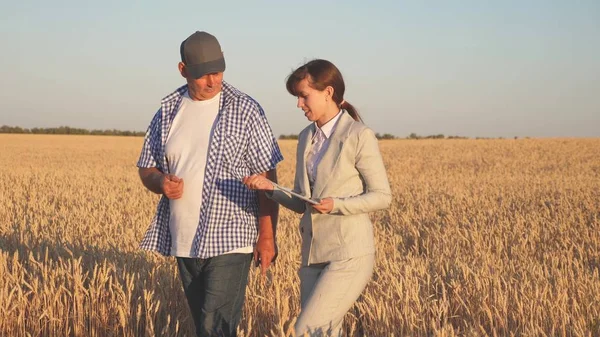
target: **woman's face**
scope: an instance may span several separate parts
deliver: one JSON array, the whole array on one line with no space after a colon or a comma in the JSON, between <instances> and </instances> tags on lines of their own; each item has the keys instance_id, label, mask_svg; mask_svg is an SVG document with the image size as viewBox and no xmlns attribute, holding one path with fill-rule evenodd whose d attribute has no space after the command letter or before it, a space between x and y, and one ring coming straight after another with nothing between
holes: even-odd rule
<instances>
[{"instance_id":1,"label":"woman's face","mask_svg":"<svg viewBox=\"0 0 600 337\"><path fill-rule=\"evenodd\" d=\"M309 121L316 122L322 119L326 114L328 110L328 107L332 102L327 89L322 91L317 90L309 86L309 81L305 78L297 84L296 88L297 98L297 107L303 111L305 116Z\"/></svg>"}]
</instances>

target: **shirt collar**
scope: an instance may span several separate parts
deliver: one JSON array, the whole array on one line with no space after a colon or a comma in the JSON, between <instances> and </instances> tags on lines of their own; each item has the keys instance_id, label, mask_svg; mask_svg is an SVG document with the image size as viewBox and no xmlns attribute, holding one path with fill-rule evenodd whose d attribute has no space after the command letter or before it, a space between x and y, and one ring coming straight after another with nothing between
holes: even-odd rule
<instances>
[{"instance_id":1,"label":"shirt collar","mask_svg":"<svg viewBox=\"0 0 600 337\"><path fill-rule=\"evenodd\" d=\"M330 138L334 131L338 121L342 114L342 110L340 110L337 115L332 118L331 120L326 123L320 128L317 126L316 122L314 123L316 132L313 136L313 141L317 133L322 132L324 135L326 139Z\"/></svg>"},{"instance_id":2,"label":"shirt collar","mask_svg":"<svg viewBox=\"0 0 600 337\"><path fill-rule=\"evenodd\" d=\"M190 101L195 104L201 105L205 105L210 104L216 102L214 101L219 102L223 91L222 90L218 92L215 96L209 99L203 100L195 100L190 97L189 93L189 89L184 92L182 96L182 97L189 100Z\"/></svg>"},{"instance_id":3,"label":"shirt collar","mask_svg":"<svg viewBox=\"0 0 600 337\"><path fill-rule=\"evenodd\" d=\"M221 97L225 98L224 99L224 104L229 105L234 97L241 96L242 94L241 92L229 84L224 80L222 83ZM175 103L183 97L188 90L187 84L186 84L176 89L176 90L172 93L163 98L161 102L163 105L171 103Z\"/></svg>"}]
</instances>

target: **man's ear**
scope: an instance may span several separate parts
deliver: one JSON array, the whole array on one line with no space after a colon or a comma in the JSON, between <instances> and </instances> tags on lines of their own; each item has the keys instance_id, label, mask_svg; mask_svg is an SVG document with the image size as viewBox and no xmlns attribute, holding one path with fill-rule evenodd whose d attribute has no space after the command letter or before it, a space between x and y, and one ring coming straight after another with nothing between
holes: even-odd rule
<instances>
[{"instance_id":1,"label":"man's ear","mask_svg":"<svg viewBox=\"0 0 600 337\"><path fill-rule=\"evenodd\" d=\"M178 64L178 68L180 73L182 77L187 78L187 74L186 70L185 65L183 62L179 62Z\"/></svg>"}]
</instances>

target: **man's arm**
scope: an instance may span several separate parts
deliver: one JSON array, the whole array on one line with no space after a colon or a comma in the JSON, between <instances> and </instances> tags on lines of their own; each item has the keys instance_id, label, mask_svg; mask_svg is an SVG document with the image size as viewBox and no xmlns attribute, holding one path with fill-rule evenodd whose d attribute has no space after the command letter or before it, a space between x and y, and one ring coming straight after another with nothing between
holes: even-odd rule
<instances>
[{"instance_id":1,"label":"man's arm","mask_svg":"<svg viewBox=\"0 0 600 337\"><path fill-rule=\"evenodd\" d=\"M277 203L266 196L264 191L258 191L259 213L258 217L259 227L259 237L254 252L254 257L256 265L260 264L263 275L267 272L266 271L272 262L274 262L278 254L276 241L276 230L278 219L278 215L279 207ZM277 182L277 177L276 168L269 171L259 174L274 182Z\"/></svg>"},{"instance_id":2,"label":"man's arm","mask_svg":"<svg viewBox=\"0 0 600 337\"><path fill-rule=\"evenodd\" d=\"M143 185L149 190L157 194L163 194L170 199L179 199L183 193L183 180L172 174L165 174L163 173L155 167L149 168L139 168L138 172Z\"/></svg>"}]
</instances>

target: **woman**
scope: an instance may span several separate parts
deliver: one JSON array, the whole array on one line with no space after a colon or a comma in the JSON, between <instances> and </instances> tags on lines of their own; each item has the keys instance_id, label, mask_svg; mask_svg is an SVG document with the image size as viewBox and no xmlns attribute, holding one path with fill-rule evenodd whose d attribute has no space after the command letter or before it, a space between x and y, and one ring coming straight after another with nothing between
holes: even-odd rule
<instances>
[{"instance_id":1,"label":"woman","mask_svg":"<svg viewBox=\"0 0 600 337\"><path fill-rule=\"evenodd\" d=\"M275 186L266 177L255 175L244 178L244 183L251 189L266 190L269 197L284 206L303 215L300 222L300 231L302 239L302 262L299 272L301 284L301 312L295 325L296 335L340 335L343 317L357 299L372 276L375 250L372 225L367 213L389 207L391 200L391 192L375 134L363 124L355 108L344 99L345 85L340 71L329 61L318 59L309 62L292 72L287 80L286 86L289 93L297 97L297 106L312 123L299 134L294 191L319 202L314 205L288 194Z\"/></svg>"}]
</instances>

